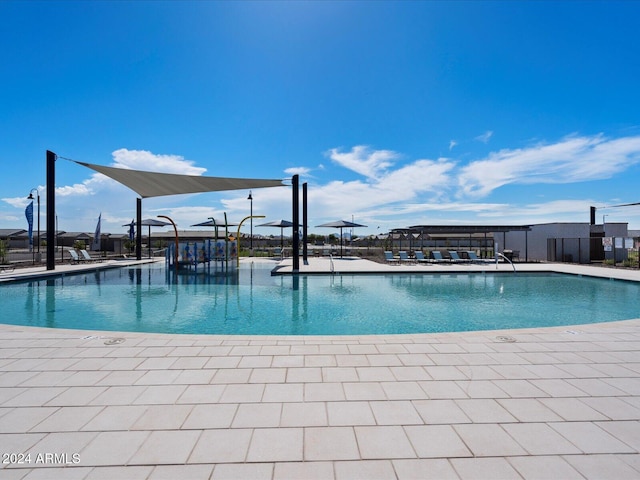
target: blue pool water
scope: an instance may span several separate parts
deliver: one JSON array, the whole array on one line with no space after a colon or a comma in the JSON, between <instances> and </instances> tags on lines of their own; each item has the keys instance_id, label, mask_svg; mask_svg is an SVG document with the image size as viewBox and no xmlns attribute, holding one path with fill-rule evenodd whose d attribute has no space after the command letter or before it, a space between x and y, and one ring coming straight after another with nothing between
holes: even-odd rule
<instances>
[{"instance_id":1,"label":"blue pool water","mask_svg":"<svg viewBox=\"0 0 640 480\"><path fill-rule=\"evenodd\" d=\"M219 277L192 274L175 277L158 264L132 268L122 268L0 286L1 323L46 327L147 332L229 334L292 335L387 334L441 332L568 325L640 318L640 285L635 283L555 274L427 274L271 276L268 267L243 265L237 276Z\"/></svg>"}]
</instances>

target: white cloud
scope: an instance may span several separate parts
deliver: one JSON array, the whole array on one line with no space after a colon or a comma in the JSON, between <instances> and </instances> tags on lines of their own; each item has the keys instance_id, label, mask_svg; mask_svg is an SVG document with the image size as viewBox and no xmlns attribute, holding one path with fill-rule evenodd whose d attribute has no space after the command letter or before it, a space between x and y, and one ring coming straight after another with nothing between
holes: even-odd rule
<instances>
[{"instance_id":1,"label":"white cloud","mask_svg":"<svg viewBox=\"0 0 640 480\"><path fill-rule=\"evenodd\" d=\"M308 177L312 175L310 175L311 169L307 167L291 167L293 168L288 168L283 171L288 175L292 176L297 174L303 177Z\"/></svg>"},{"instance_id":2,"label":"white cloud","mask_svg":"<svg viewBox=\"0 0 640 480\"><path fill-rule=\"evenodd\" d=\"M490 139L493 135L494 132L490 130L489 130L484 133L483 134L476 137L475 136L475 140L479 141L486 144Z\"/></svg>"},{"instance_id":3,"label":"white cloud","mask_svg":"<svg viewBox=\"0 0 640 480\"><path fill-rule=\"evenodd\" d=\"M123 148L112 152L114 162L112 166L120 168L167 173L190 175L201 175L208 169L201 167L195 167L193 161L185 160L183 156L175 155L152 154L152 152L141 150L130 150Z\"/></svg>"},{"instance_id":4,"label":"white cloud","mask_svg":"<svg viewBox=\"0 0 640 480\"><path fill-rule=\"evenodd\" d=\"M350 152L342 153L336 148L329 150L328 155L334 162L346 168L362 175L368 178L375 179L386 170L393 165L393 161L399 157L398 153L388 150L372 150L366 146L361 145L354 146Z\"/></svg>"},{"instance_id":5,"label":"white cloud","mask_svg":"<svg viewBox=\"0 0 640 480\"><path fill-rule=\"evenodd\" d=\"M630 166L640 161L640 137L628 137L611 140L600 135L591 137L568 137L555 144L540 144L528 148L511 150L507 149L492 153L485 159L475 161L462 168L459 177L460 193L471 197L484 197L499 187L508 184L569 183L610 178Z\"/></svg>"},{"instance_id":6,"label":"white cloud","mask_svg":"<svg viewBox=\"0 0 640 480\"><path fill-rule=\"evenodd\" d=\"M449 151L451 151L456 145L457 147L458 142L454 140L451 140L449 144Z\"/></svg>"}]
</instances>

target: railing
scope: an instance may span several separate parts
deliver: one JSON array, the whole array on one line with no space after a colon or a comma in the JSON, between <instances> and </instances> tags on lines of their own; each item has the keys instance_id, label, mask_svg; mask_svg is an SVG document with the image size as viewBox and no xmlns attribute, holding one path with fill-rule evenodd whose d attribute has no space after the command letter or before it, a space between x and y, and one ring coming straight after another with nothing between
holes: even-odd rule
<instances>
[{"instance_id":1,"label":"railing","mask_svg":"<svg viewBox=\"0 0 640 480\"><path fill-rule=\"evenodd\" d=\"M331 253L329 254L330 264L330 272L333 274L335 274L335 268L333 260L333 257Z\"/></svg>"},{"instance_id":2,"label":"railing","mask_svg":"<svg viewBox=\"0 0 640 480\"><path fill-rule=\"evenodd\" d=\"M516 272L516 268L512 261L506 256L501 253L497 252L496 253L496 268L497 270L498 266L497 258L500 257L504 258L506 261L510 263L513 268L514 273L518 273Z\"/></svg>"}]
</instances>

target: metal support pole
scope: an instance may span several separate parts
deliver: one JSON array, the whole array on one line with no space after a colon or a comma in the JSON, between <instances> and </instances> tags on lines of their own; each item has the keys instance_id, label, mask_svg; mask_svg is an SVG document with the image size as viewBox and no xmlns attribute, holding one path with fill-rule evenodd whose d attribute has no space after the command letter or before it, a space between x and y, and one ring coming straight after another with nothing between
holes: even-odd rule
<instances>
[{"instance_id":1,"label":"metal support pole","mask_svg":"<svg viewBox=\"0 0 640 480\"><path fill-rule=\"evenodd\" d=\"M302 240L303 244L303 262L306 266L308 263L308 253L307 242L308 244L307 235L308 226L307 205L307 184L306 182L302 184L303 206L303 211L302 215L303 221L303 236Z\"/></svg>"},{"instance_id":2,"label":"metal support pole","mask_svg":"<svg viewBox=\"0 0 640 480\"><path fill-rule=\"evenodd\" d=\"M292 178L292 205L293 203L292 214L293 230L292 243L293 273L295 274L299 272L299 197L299 175L295 174Z\"/></svg>"},{"instance_id":3,"label":"metal support pole","mask_svg":"<svg viewBox=\"0 0 640 480\"><path fill-rule=\"evenodd\" d=\"M142 239L142 232L141 228L142 218L142 198L136 198L136 212L137 220L136 243L136 259L141 261L141 257L142 251L141 252Z\"/></svg>"},{"instance_id":4,"label":"metal support pole","mask_svg":"<svg viewBox=\"0 0 640 480\"><path fill-rule=\"evenodd\" d=\"M55 270L55 251L56 227L55 223L56 218L55 209L55 162L57 157L55 153L46 150L46 183L47 187L46 196L47 201L46 210L46 220L47 230L46 234L47 242L47 258L46 265L47 270Z\"/></svg>"}]
</instances>

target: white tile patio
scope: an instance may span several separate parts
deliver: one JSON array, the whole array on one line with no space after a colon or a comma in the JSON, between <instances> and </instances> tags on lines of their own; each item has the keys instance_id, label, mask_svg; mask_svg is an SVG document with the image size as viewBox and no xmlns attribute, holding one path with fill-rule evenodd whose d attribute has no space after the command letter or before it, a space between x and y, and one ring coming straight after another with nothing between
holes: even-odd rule
<instances>
[{"instance_id":1,"label":"white tile patio","mask_svg":"<svg viewBox=\"0 0 640 480\"><path fill-rule=\"evenodd\" d=\"M116 333L126 341L116 346L104 344L115 332L93 332L0 325L0 444L5 462L0 465L0 478L155 479L366 479L579 478L640 478L640 318L613 323L505 331L404 335L312 337L221 336ZM556 269L584 275L586 267L561 265ZM622 276L640 281L639 272L625 272ZM10 453L30 455L30 462L21 461ZM613 275L611 269L597 269L598 276ZM500 336L513 336L515 343L503 343ZM394 266L393 270L414 268Z\"/></svg>"}]
</instances>

